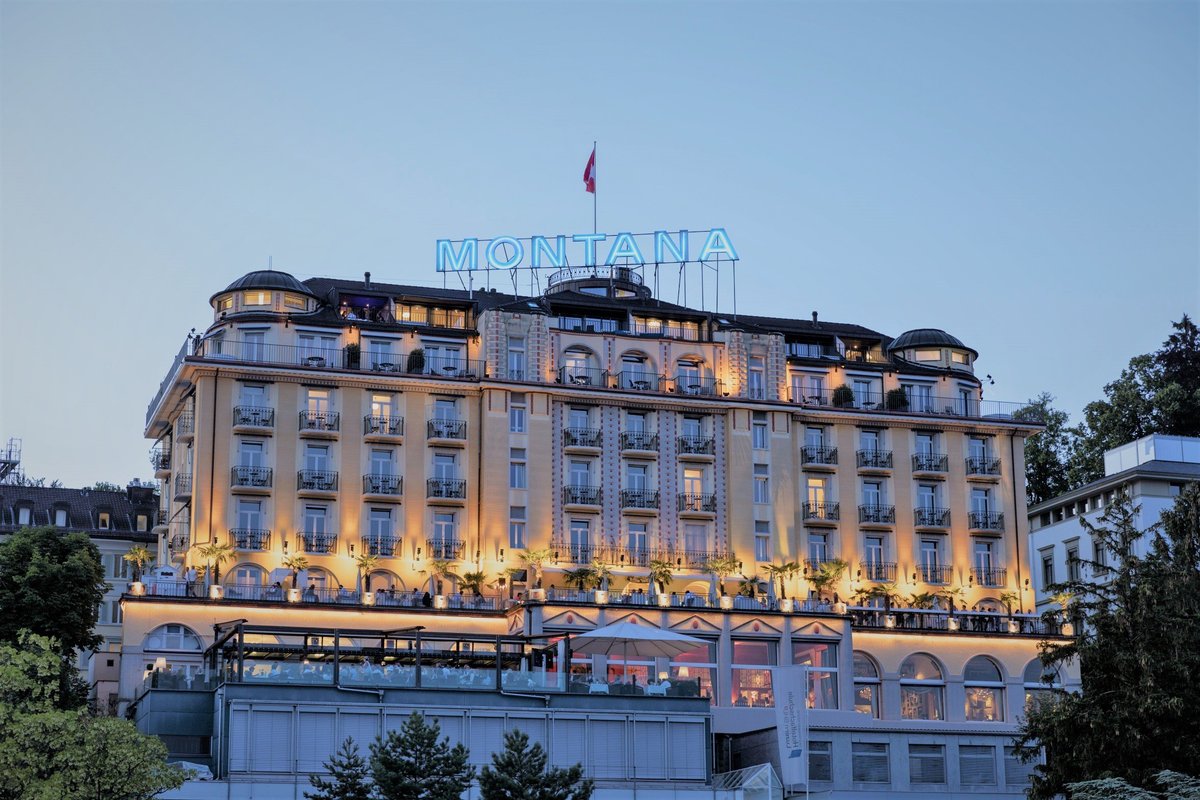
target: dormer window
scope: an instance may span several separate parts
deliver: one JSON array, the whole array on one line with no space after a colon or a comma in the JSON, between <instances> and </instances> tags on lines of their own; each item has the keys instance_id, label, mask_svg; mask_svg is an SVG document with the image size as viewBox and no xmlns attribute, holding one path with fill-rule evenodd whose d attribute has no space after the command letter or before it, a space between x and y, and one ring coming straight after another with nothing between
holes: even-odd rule
<instances>
[{"instance_id":1,"label":"dormer window","mask_svg":"<svg viewBox=\"0 0 1200 800\"><path fill-rule=\"evenodd\" d=\"M144 514L138 514L136 517L136 530L143 533L149 529L148 522L148 515Z\"/></svg>"},{"instance_id":2,"label":"dormer window","mask_svg":"<svg viewBox=\"0 0 1200 800\"><path fill-rule=\"evenodd\" d=\"M264 290L248 291L243 293L243 306L247 307L258 306L271 306L271 293Z\"/></svg>"},{"instance_id":3,"label":"dormer window","mask_svg":"<svg viewBox=\"0 0 1200 800\"><path fill-rule=\"evenodd\" d=\"M107 530L111 529L111 513L106 511L102 511L98 513L97 527L101 530Z\"/></svg>"},{"instance_id":4,"label":"dormer window","mask_svg":"<svg viewBox=\"0 0 1200 800\"><path fill-rule=\"evenodd\" d=\"M27 526L30 524L32 515L31 513L31 509L27 507L21 507L17 509L17 524L21 526Z\"/></svg>"},{"instance_id":5,"label":"dormer window","mask_svg":"<svg viewBox=\"0 0 1200 800\"><path fill-rule=\"evenodd\" d=\"M55 526L65 528L68 524L68 517L66 509L58 508L60 509L54 509L52 513Z\"/></svg>"}]
</instances>

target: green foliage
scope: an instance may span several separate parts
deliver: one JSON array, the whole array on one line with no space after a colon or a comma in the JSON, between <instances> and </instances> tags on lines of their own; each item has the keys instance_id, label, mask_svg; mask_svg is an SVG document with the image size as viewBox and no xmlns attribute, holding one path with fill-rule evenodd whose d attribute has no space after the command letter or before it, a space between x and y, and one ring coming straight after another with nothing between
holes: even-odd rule
<instances>
[{"instance_id":1,"label":"green foliage","mask_svg":"<svg viewBox=\"0 0 1200 800\"><path fill-rule=\"evenodd\" d=\"M129 721L114 718L89 716L81 706L67 708L57 680L63 664L62 647L56 640L23 631L18 634L16 644L0 643L0 797L27 800L149 800L164 791L181 786L186 776L184 770L165 764L166 748L157 738L141 735Z\"/></svg>"},{"instance_id":2,"label":"green foliage","mask_svg":"<svg viewBox=\"0 0 1200 800\"><path fill-rule=\"evenodd\" d=\"M324 765L330 777L326 779L315 775L309 775L309 782L316 791L304 793L307 800L371 800L372 794L367 761L360 755L359 747L352 738L347 738L342 744L339 749Z\"/></svg>"},{"instance_id":3,"label":"green foliage","mask_svg":"<svg viewBox=\"0 0 1200 800\"><path fill-rule=\"evenodd\" d=\"M533 579L532 588L541 588L542 580L542 569L545 562L549 560L552 552L547 548L528 550L520 554L520 557L526 565L528 569L533 572Z\"/></svg>"},{"instance_id":4,"label":"green foliage","mask_svg":"<svg viewBox=\"0 0 1200 800\"><path fill-rule=\"evenodd\" d=\"M424 370L425 364L425 355L422 348L413 349L408 355L406 368L408 373L413 374L420 373Z\"/></svg>"},{"instance_id":5,"label":"green foliage","mask_svg":"<svg viewBox=\"0 0 1200 800\"><path fill-rule=\"evenodd\" d=\"M54 527L22 528L0 546L0 642L16 642L19 629L25 629L58 640L64 655L73 654L76 649L91 650L100 644L101 637L94 632L100 605L108 588L97 547L82 533L65 534Z\"/></svg>"},{"instance_id":6,"label":"green foliage","mask_svg":"<svg viewBox=\"0 0 1200 800\"><path fill-rule=\"evenodd\" d=\"M740 570L740 563L734 554L730 553L722 555L715 556L706 562L703 569L705 573L715 575L718 579L721 594L725 595L725 580Z\"/></svg>"},{"instance_id":7,"label":"green foliage","mask_svg":"<svg viewBox=\"0 0 1200 800\"><path fill-rule=\"evenodd\" d=\"M134 569L133 581L140 581L142 573L146 566L154 561L154 555L144 546L138 545L131 548L123 557L124 560L132 565Z\"/></svg>"},{"instance_id":8,"label":"green foliage","mask_svg":"<svg viewBox=\"0 0 1200 800\"><path fill-rule=\"evenodd\" d=\"M841 559L833 559L821 563L817 570L807 577L819 597L827 590L837 584L848 569L848 562Z\"/></svg>"},{"instance_id":9,"label":"green foliage","mask_svg":"<svg viewBox=\"0 0 1200 800\"><path fill-rule=\"evenodd\" d=\"M909 403L905 388L896 388L887 391L885 395L885 405L888 410L907 410Z\"/></svg>"},{"instance_id":10,"label":"green foliage","mask_svg":"<svg viewBox=\"0 0 1200 800\"><path fill-rule=\"evenodd\" d=\"M770 579L778 581L780 599L787 599L786 590L786 580L795 577L801 570L799 563L794 561L777 564L769 564L763 565L762 569L766 571Z\"/></svg>"},{"instance_id":11,"label":"green foliage","mask_svg":"<svg viewBox=\"0 0 1200 800\"><path fill-rule=\"evenodd\" d=\"M293 589L297 588L298 572L308 569L309 565L309 560L302 554L293 554L286 557L282 560L282 565L291 571L291 580Z\"/></svg>"},{"instance_id":12,"label":"green foliage","mask_svg":"<svg viewBox=\"0 0 1200 800\"><path fill-rule=\"evenodd\" d=\"M1095 526L1078 518L1092 538L1111 555L1108 567L1085 561L1092 571L1108 574L1104 585L1075 580L1051 588L1071 594L1071 612L1082 621L1074 638L1066 642L1043 642L1042 661L1049 665L1078 659L1084 691L1035 706L1023 723L1016 743L1023 757L1033 758L1044 745L1048 763L1036 768L1030 798L1047 800L1066 790L1067 784L1108 777L1123 779L1135 787L1150 788L1156 772L1169 770L1187 775L1200 775L1200 684L1194 678L1200 671L1200 484L1190 484L1152 530L1144 534L1137 528L1136 510L1123 495L1111 504ZM1151 539L1146 557L1132 555L1132 544L1144 535Z\"/></svg>"},{"instance_id":13,"label":"green foliage","mask_svg":"<svg viewBox=\"0 0 1200 800\"><path fill-rule=\"evenodd\" d=\"M569 586L573 586L581 591L585 591L596 582L596 576L594 571L590 566L586 566L564 572L563 575L564 582Z\"/></svg>"},{"instance_id":14,"label":"green foliage","mask_svg":"<svg viewBox=\"0 0 1200 800\"><path fill-rule=\"evenodd\" d=\"M117 484L105 481L98 481L93 485L85 488L90 491L124 492L125 488Z\"/></svg>"},{"instance_id":15,"label":"green foliage","mask_svg":"<svg viewBox=\"0 0 1200 800\"><path fill-rule=\"evenodd\" d=\"M463 573L462 578L462 587L476 595L481 595L484 583L486 580L486 574L482 571L476 570Z\"/></svg>"},{"instance_id":16,"label":"green foliage","mask_svg":"<svg viewBox=\"0 0 1200 800\"><path fill-rule=\"evenodd\" d=\"M664 559L652 559L649 563L649 577L652 584L657 587L659 593L665 593L667 589L674 577L675 566L670 560Z\"/></svg>"},{"instance_id":17,"label":"green foliage","mask_svg":"<svg viewBox=\"0 0 1200 800\"><path fill-rule=\"evenodd\" d=\"M832 404L836 407L849 407L854 405L855 399L853 389L848 386L843 384L835 388L832 395Z\"/></svg>"},{"instance_id":18,"label":"green foliage","mask_svg":"<svg viewBox=\"0 0 1200 800\"><path fill-rule=\"evenodd\" d=\"M211 582L217 585L220 581L220 564L234 557L234 550L230 544L217 544L216 541L197 547L197 554L212 568L206 571L206 579L211 576Z\"/></svg>"},{"instance_id":19,"label":"green foliage","mask_svg":"<svg viewBox=\"0 0 1200 800\"><path fill-rule=\"evenodd\" d=\"M1070 490L1066 467L1072 456L1075 432L1068 428L1068 413L1051 407L1054 397L1048 393L1043 393L1013 414L1014 419L1041 423L1046 427L1034 436L1026 440L1025 455L1026 494L1030 505L1043 502Z\"/></svg>"},{"instance_id":20,"label":"green foliage","mask_svg":"<svg viewBox=\"0 0 1200 800\"><path fill-rule=\"evenodd\" d=\"M513 729L504 734L504 749L492 755L492 767L484 766L479 777L481 800L589 800L593 792L593 782L589 779L584 780L582 766L578 764L569 768L547 768L547 754L539 743L529 744L529 738L523 731Z\"/></svg>"},{"instance_id":21,"label":"green foliage","mask_svg":"<svg viewBox=\"0 0 1200 800\"><path fill-rule=\"evenodd\" d=\"M420 713L414 712L403 724L400 731L390 731L385 738L376 741L370 748L372 773L380 800L458 800L474 779L475 769L468 764L469 753L461 743L450 747L448 738L439 742L440 728L436 721L428 725Z\"/></svg>"},{"instance_id":22,"label":"green foliage","mask_svg":"<svg viewBox=\"0 0 1200 800\"><path fill-rule=\"evenodd\" d=\"M1069 800L1200 800L1200 780L1164 769L1154 776L1155 791L1133 786L1121 778L1105 778L1068 784Z\"/></svg>"}]
</instances>

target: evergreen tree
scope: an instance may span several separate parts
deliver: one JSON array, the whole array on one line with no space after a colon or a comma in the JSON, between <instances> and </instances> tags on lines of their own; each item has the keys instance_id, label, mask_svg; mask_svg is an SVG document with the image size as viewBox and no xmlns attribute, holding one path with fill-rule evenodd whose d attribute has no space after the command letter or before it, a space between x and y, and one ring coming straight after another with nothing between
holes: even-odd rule
<instances>
[{"instance_id":1,"label":"evergreen tree","mask_svg":"<svg viewBox=\"0 0 1200 800\"><path fill-rule=\"evenodd\" d=\"M481 800L589 800L594 789L592 779L583 779L583 767L578 764L569 768L547 768L548 757L544 749L538 742L530 745L528 736L522 731L515 729L505 733L503 750L492 755L492 767L484 766L480 774Z\"/></svg>"},{"instance_id":2,"label":"evergreen tree","mask_svg":"<svg viewBox=\"0 0 1200 800\"><path fill-rule=\"evenodd\" d=\"M1138 788L1153 788L1157 773L1164 769L1190 776L1200 775L1200 635L1200 484L1192 483L1149 532L1138 531L1136 510L1125 496L1114 500L1095 526L1078 520L1109 555L1109 563L1083 562L1101 582L1073 581L1053 587L1073 594L1071 613L1080 620L1075 637L1067 642L1043 642L1042 661L1050 666L1078 659L1083 691L1038 704L1026 716L1016 742L1021 757L1032 760L1044 746L1047 763L1036 768L1029 796L1035 800L1048 800L1066 791L1067 784L1117 777ZM1144 536L1150 538L1146 557L1134 556L1133 544Z\"/></svg>"},{"instance_id":3,"label":"evergreen tree","mask_svg":"<svg viewBox=\"0 0 1200 800\"><path fill-rule=\"evenodd\" d=\"M372 794L369 778L369 770L367 762L360 754L359 748L352 738L347 738L342 744L339 749L324 765L331 777L327 780L315 775L309 775L309 781L317 792L306 792L305 797L309 800L371 800Z\"/></svg>"},{"instance_id":4,"label":"evergreen tree","mask_svg":"<svg viewBox=\"0 0 1200 800\"><path fill-rule=\"evenodd\" d=\"M439 742L440 726L436 721L428 725L420 713L414 712L403 724L400 731L392 731L371 745L371 769L378 796L383 800L459 800L463 792L467 790L475 776L475 769L468 764L469 752L461 743L450 747L448 738Z\"/></svg>"}]
</instances>

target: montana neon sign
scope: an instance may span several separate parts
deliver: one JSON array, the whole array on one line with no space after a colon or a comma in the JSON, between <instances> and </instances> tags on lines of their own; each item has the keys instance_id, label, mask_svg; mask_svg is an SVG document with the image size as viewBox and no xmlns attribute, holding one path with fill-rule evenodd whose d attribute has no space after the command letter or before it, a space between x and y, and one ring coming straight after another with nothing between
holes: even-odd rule
<instances>
[{"instance_id":1,"label":"montana neon sign","mask_svg":"<svg viewBox=\"0 0 1200 800\"><path fill-rule=\"evenodd\" d=\"M631 266L651 264L676 264L740 259L725 228L713 228L702 231L657 231L650 233L583 234L527 237L499 236L489 239L468 238L460 240L438 239L436 245L436 268L438 272L460 272L465 271L561 268L572 266ZM603 261L598 260L603 251Z\"/></svg>"}]
</instances>

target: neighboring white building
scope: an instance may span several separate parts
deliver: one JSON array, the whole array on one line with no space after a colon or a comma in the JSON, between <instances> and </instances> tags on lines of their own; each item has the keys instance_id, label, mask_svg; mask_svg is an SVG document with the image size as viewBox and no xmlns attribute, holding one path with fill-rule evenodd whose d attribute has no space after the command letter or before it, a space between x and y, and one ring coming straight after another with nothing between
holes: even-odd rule
<instances>
[{"instance_id":1,"label":"neighboring white building","mask_svg":"<svg viewBox=\"0 0 1200 800\"><path fill-rule=\"evenodd\" d=\"M1128 493L1135 507L1138 528L1145 531L1158 522L1163 511L1172 506L1186 484L1200 480L1200 438L1159 435L1145 437L1105 452L1105 477L1029 509L1031 573L1033 577L1037 610L1044 611L1055 605L1047 586L1067 580L1088 577L1088 569L1081 561L1104 562L1105 554L1099 551L1080 521L1085 519L1094 526L1119 491ZM1135 545L1134 554L1145 555L1150 539L1144 537Z\"/></svg>"}]
</instances>

